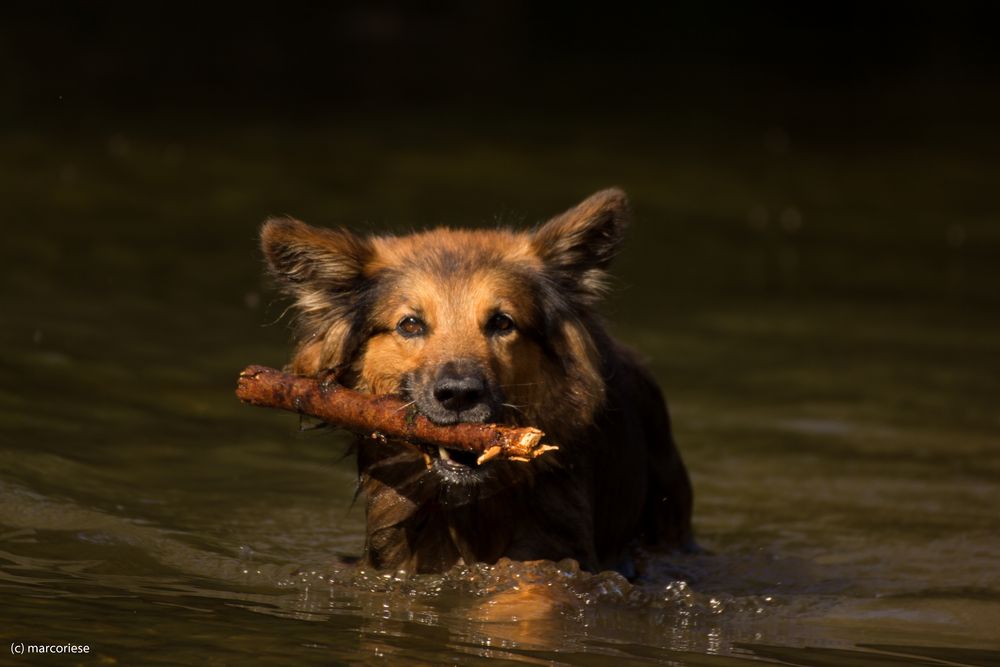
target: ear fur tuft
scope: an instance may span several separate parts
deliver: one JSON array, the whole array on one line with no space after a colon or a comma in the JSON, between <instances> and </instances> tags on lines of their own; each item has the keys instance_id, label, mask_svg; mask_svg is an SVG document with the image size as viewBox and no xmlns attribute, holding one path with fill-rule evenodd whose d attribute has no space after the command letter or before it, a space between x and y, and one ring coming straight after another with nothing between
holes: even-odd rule
<instances>
[{"instance_id":1,"label":"ear fur tuft","mask_svg":"<svg viewBox=\"0 0 1000 667\"><path fill-rule=\"evenodd\" d=\"M267 219L261 229L261 247L272 275L293 291L296 285L321 282L328 288L346 287L360 276L372 250L369 240L357 236L345 229L316 228L289 217Z\"/></svg>"},{"instance_id":2,"label":"ear fur tuft","mask_svg":"<svg viewBox=\"0 0 1000 667\"><path fill-rule=\"evenodd\" d=\"M357 333L359 317L358 305L366 286L364 268L374 253L371 242L344 229L316 228L291 218L272 218L265 222L260 231L261 247L270 271L285 292L294 297L298 318L300 346L292 365L297 373L314 374L321 368L341 363L348 352Z\"/></svg>"},{"instance_id":3,"label":"ear fur tuft","mask_svg":"<svg viewBox=\"0 0 1000 667\"><path fill-rule=\"evenodd\" d=\"M605 290L607 276L606 269L622 245L625 230L630 218L629 204L625 193L616 187L595 193L573 208L551 219L535 231L532 238L533 248L554 280L565 290L575 295L581 303L590 304L598 300Z\"/></svg>"}]
</instances>

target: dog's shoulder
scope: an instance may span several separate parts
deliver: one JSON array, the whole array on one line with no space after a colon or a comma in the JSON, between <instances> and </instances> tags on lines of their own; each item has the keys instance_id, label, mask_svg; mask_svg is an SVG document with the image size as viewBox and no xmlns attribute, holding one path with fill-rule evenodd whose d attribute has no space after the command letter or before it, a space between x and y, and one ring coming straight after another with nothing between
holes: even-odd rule
<instances>
[{"instance_id":1,"label":"dog's shoulder","mask_svg":"<svg viewBox=\"0 0 1000 667\"><path fill-rule=\"evenodd\" d=\"M642 545L666 549L687 549L692 539L690 516L693 499L690 482L673 437L669 411L658 381L638 353L610 338L605 353L606 401L591 433L594 449L595 522L599 543L620 544L626 535L638 535Z\"/></svg>"}]
</instances>

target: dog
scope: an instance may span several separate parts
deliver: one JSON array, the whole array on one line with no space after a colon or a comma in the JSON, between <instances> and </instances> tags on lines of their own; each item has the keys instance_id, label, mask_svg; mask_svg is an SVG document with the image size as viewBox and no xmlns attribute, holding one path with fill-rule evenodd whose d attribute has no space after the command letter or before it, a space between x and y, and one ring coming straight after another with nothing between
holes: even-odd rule
<instances>
[{"instance_id":1,"label":"dog","mask_svg":"<svg viewBox=\"0 0 1000 667\"><path fill-rule=\"evenodd\" d=\"M667 408L655 379L632 352L609 335L594 309L606 292L609 264L620 250L630 216L627 198L619 188L597 193L531 231L438 229L401 236L361 236L345 229L316 228L290 218L271 218L261 228L261 246L270 272L292 300L297 315L298 345L288 368L299 376L328 377L364 393L399 395L433 423L488 422L540 427L559 449L527 462L494 459L477 466L473 454L441 448L432 456L400 442L359 442L356 449L360 491L366 499L366 537L363 562L375 568L438 574L460 563L574 559L586 571L614 570L635 577L634 550L691 550L692 485L673 439Z\"/></svg>"}]
</instances>

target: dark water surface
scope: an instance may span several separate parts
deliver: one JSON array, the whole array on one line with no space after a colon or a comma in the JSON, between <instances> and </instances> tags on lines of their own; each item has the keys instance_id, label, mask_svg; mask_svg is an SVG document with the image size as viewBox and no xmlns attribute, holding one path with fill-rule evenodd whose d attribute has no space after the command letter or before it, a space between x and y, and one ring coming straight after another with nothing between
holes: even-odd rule
<instances>
[{"instance_id":1,"label":"dark water surface","mask_svg":"<svg viewBox=\"0 0 1000 667\"><path fill-rule=\"evenodd\" d=\"M744 665L751 660L796 665L1000 665L1000 220L995 191L1000 175L995 147L954 143L943 130L932 141L900 144L860 139L815 144L779 128L686 128L668 134L633 123L567 123L554 130L492 118L489 132L464 132L432 120L291 127L111 127L71 133L21 132L0 135L0 194L3 204L0 376L0 663L40 662L8 653L10 642L88 644L87 664L200 664L456 663ZM354 476L340 436L299 432L295 417L241 406L232 395L237 371L248 363L282 364L289 351L283 305L262 278L255 231L266 214L290 213L316 224L348 224L360 230L535 222L610 184L623 185L633 198L637 221L616 268L618 287L605 309L618 335L646 353L672 404L676 433L696 486L696 530L710 553L655 563L648 581L634 587L614 574L582 575L571 564L474 566L431 577L336 567L336 555L361 552L363 507L352 505ZM559 604L549 615L506 604L505 592L527 583L545 587Z\"/></svg>"}]
</instances>

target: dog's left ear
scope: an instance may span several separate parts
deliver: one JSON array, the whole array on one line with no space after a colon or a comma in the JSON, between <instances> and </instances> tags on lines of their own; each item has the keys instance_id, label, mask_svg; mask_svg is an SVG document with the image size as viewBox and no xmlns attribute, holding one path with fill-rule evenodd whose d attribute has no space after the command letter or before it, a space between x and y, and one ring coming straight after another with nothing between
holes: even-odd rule
<instances>
[{"instance_id":1,"label":"dog's left ear","mask_svg":"<svg viewBox=\"0 0 1000 667\"><path fill-rule=\"evenodd\" d=\"M625 193L616 187L595 193L575 207L551 219L532 234L532 246L544 263L546 270L561 287L586 305L598 300L606 288L606 269L619 250L624 238L624 232L630 218L629 205Z\"/></svg>"}]
</instances>

